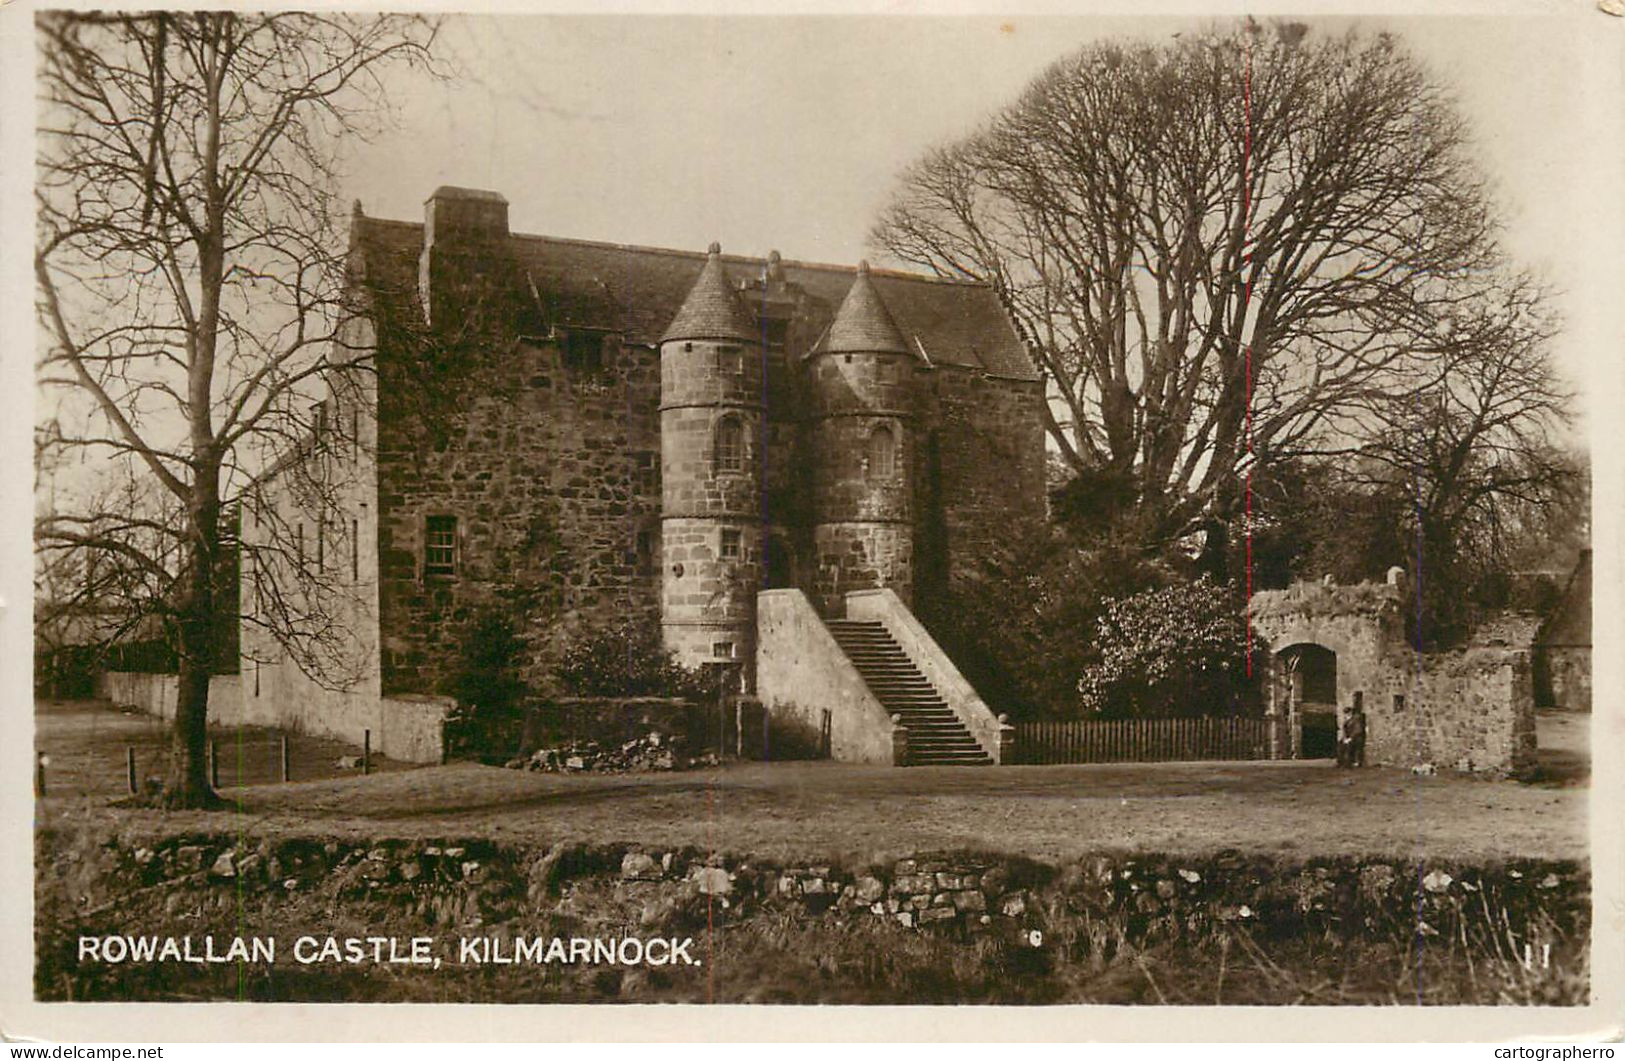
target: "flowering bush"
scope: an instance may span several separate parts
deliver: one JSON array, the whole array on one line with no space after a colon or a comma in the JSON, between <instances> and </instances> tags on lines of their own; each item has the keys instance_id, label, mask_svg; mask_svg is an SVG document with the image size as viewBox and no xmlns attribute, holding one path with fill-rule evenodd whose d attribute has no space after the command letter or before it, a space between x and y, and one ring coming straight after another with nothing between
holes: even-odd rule
<instances>
[{"instance_id":1,"label":"flowering bush","mask_svg":"<svg viewBox=\"0 0 1625 1061\"><path fill-rule=\"evenodd\" d=\"M1084 711L1103 717L1152 717L1229 714L1244 710L1254 700L1246 663L1247 627L1243 602L1234 591L1202 580L1164 586L1110 602L1098 620L1095 647L1099 660L1086 668L1077 686Z\"/></svg>"}]
</instances>

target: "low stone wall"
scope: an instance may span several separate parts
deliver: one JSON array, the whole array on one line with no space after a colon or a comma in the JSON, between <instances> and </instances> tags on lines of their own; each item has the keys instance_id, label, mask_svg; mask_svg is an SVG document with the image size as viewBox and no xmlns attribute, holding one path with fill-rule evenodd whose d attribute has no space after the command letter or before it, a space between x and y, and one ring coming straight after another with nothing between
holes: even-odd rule
<instances>
[{"instance_id":1,"label":"low stone wall","mask_svg":"<svg viewBox=\"0 0 1625 1061\"><path fill-rule=\"evenodd\" d=\"M400 695L381 699L379 717L381 725L375 736L376 746L381 754L396 761L419 763L439 763L444 758L445 722L456 703L449 697L420 695Z\"/></svg>"},{"instance_id":2,"label":"low stone wall","mask_svg":"<svg viewBox=\"0 0 1625 1061\"><path fill-rule=\"evenodd\" d=\"M373 749L385 757L404 762L438 763L443 755L442 725L454 702L446 697L411 696L380 699L360 694L332 694L322 699L319 710L298 710L283 697L246 695L239 675L215 675L210 681L209 724L228 727L259 726L330 738L360 746L370 730ZM168 720L174 718L178 692L176 675L107 672L99 684L99 694L117 704Z\"/></svg>"},{"instance_id":3,"label":"low stone wall","mask_svg":"<svg viewBox=\"0 0 1625 1061\"><path fill-rule=\"evenodd\" d=\"M174 719L179 698L177 675L128 672L104 672L97 681L97 694L121 707L132 708L146 714L165 719ZM210 680L209 705L209 721L215 725L271 724L257 721L246 721L239 675L213 675Z\"/></svg>"},{"instance_id":4,"label":"low stone wall","mask_svg":"<svg viewBox=\"0 0 1625 1061\"><path fill-rule=\"evenodd\" d=\"M681 736L690 750L716 746L720 740L714 722L718 711L682 698L654 697L559 697L527 704L517 754L526 756L542 746L563 741L595 741L608 745L641 739L654 731L665 737Z\"/></svg>"},{"instance_id":5,"label":"low stone wall","mask_svg":"<svg viewBox=\"0 0 1625 1061\"><path fill-rule=\"evenodd\" d=\"M910 660L931 683L995 764L1009 762L1014 755L1014 728L999 720L924 627L893 590L881 589L848 592L845 598L845 614L848 619L881 622Z\"/></svg>"},{"instance_id":6,"label":"low stone wall","mask_svg":"<svg viewBox=\"0 0 1625 1061\"><path fill-rule=\"evenodd\" d=\"M757 693L769 717L771 739L781 745L787 739L816 748L826 711L830 715L829 755L836 760L892 765L900 762L896 728L800 589L783 589L760 592L757 605L758 633L756 664Z\"/></svg>"},{"instance_id":7,"label":"low stone wall","mask_svg":"<svg viewBox=\"0 0 1625 1061\"><path fill-rule=\"evenodd\" d=\"M112 839L90 845L74 835L45 832L36 838L49 900L63 890L56 881L72 876L75 897L110 916L114 902L163 901L175 884L202 894L231 892L233 904L255 895L286 905L315 894L326 909L362 902L418 925L482 925L481 932L503 934L558 910L625 912L653 935L666 926L740 924L763 914L837 922L867 920L966 940L999 935L1023 946L1085 952L1127 943L1206 938L1210 931L1232 925L1278 938L1291 934L1323 939L1410 938L1420 929L1452 942L1465 926L1542 960L1543 946L1583 951L1590 927L1590 873L1575 861L1509 859L1480 864L1452 860L1364 857L1300 859L1229 852L1208 856L1097 854L1054 865L1020 858L927 852L858 866L813 860L779 860L632 844L512 847L481 838L464 841L381 840L336 842L316 837L250 838L226 834ZM71 969L73 934L43 940L41 951ZM82 857L68 860L57 849L72 846ZM1574 954L1544 952L1554 962Z\"/></svg>"}]
</instances>

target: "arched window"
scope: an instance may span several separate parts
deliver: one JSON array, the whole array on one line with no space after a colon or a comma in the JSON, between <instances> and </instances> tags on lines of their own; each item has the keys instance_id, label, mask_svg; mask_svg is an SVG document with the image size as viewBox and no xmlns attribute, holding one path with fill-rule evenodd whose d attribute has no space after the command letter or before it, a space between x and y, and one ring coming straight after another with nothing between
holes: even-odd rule
<instances>
[{"instance_id":1,"label":"arched window","mask_svg":"<svg viewBox=\"0 0 1625 1061\"><path fill-rule=\"evenodd\" d=\"M729 416L721 420L716 427L714 443L714 468L717 473L736 473L744 471L744 432L740 421L735 417Z\"/></svg>"},{"instance_id":2,"label":"arched window","mask_svg":"<svg viewBox=\"0 0 1625 1061\"><path fill-rule=\"evenodd\" d=\"M888 479L895 477L896 455L896 444L895 437L890 427L882 425L874 429L869 439L868 477L875 480Z\"/></svg>"}]
</instances>

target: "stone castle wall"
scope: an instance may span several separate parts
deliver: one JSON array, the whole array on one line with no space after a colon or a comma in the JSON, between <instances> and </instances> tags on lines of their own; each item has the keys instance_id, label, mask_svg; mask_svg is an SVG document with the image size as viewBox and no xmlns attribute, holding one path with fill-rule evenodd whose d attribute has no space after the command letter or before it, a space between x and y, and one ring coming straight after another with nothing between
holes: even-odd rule
<instances>
[{"instance_id":1,"label":"stone castle wall","mask_svg":"<svg viewBox=\"0 0 1625 1061\"><path fill-rule=\"evenodd\" d=\"M932 593L934 580L954 580L1009 539L1015 527L1046 518L1045 443L1042 411L1043 393L1041 383L985 376L972 370L944 365L934 370L932 391L924 397L918 428L924 440L915 457L917 490L923 498L916 542L916 593Z\"/></svg>"},{"instance_id":2,"label":"stone castle wall","mask_svg":"<svg viewBox=\"0 0 1625 1061\"><path fill-rule=\"evenodd\" d=\"M558 343L525 341L489 354L472 381L458 387L460 405L439 410L444 424L425 424L395 386L407 386L386 352L381 358L379 485L380 608L383 633L382 681L385 691L434 692L454 667L461 637L487 606L525 620L538 656L526 680L542 683L547 652L578 625L653 618L658 614L660 515L659 365L654 349L605 341L601 369L568 366ZM457 518L456 572L448 577L424 572L425 537L431 515Z\"/></svg>"}]
</instances>

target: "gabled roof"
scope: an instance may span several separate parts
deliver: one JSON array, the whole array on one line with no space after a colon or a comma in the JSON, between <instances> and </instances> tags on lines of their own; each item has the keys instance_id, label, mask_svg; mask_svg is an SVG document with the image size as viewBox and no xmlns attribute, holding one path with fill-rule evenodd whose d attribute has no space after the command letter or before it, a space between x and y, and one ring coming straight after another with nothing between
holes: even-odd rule
<instances>
[{"instance_id":1,"label":"gabled roof","mask_svg":"<svg viewBox=\"0 0 1625 1061\"><path fill-rule=\"evenodd\" d=\"M554 323L618 331L631 342L659 344L705 266L706 256L695 252L516 234L508 239L508 249L521 277L535 292L524 296L540 305ZM871 282L911 348L922 348L931 362L975 368L996 376L1035 381L1039 378L996 293L988 286L902 272L871 270ZM402 292L415 288L423 237L422 224L357 216L352 238L366 282L380 288ZM855 276L855 268L784 260L780 264L786 281L800 286L810 297L811 334L817 335L830 325ZM768 264L764 259L723 254L720 259L735 280L760 277Z\"/></svg>"},{"instance_id":2,"label":"gabled roof","mask_svg":"<svg viewBox=\"0 0 1625 1061\"><path fill-rule=\"evenodd\" d=\"M855 278L832 323L813 352L821 353L913 353L909 345L871 279L868 263L860 260Z\"/></svg>"},{"instance_id":3,"label":"gabled roof","mask_svg":"<svg viewBox=\"0 0 1625 1061\"><path fill-rule=\"evenodd\" d=\"M705 263L693 286L662 336L663 341L695 339L737 339L753 343L760 340L760 330L753 317L743 304L722 263L719 244L711 243Z\"/></svg>"}]
</instances>

